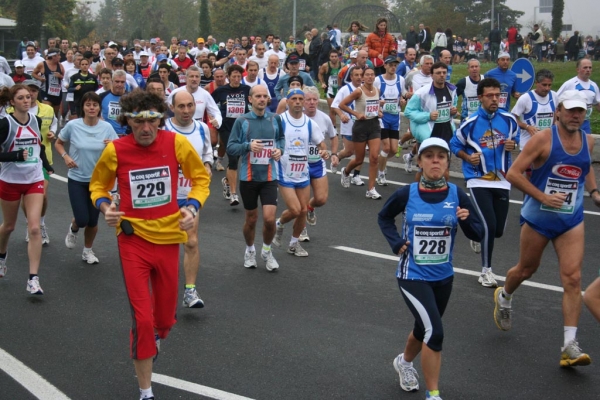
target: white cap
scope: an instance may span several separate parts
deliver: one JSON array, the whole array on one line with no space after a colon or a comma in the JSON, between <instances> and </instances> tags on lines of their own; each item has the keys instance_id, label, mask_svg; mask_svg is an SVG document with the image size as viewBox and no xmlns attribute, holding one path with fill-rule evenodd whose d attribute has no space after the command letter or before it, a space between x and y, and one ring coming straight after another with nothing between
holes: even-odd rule
<instances>
[{"instance_id":1,"label":"white cap","mask_svg":"<svg viewBox=\"0 0 600 400\"><path fill-rule=\"evenodd\" d=\"M357 58L358 54L358 50L352 50L354 51L350 52L350 58Z\"/></svg>"},{"instance_id":2,"label":"white cap","mask_svg":"<svg viewBox=\"0 0 600 400\"><path fill-rule=\"evenodd\" d=\"M24 67L24 66L21 60L18 60L14 62L14 66L15 68L20 67Z\"/></svg>"},{"instance_id":3,"label":"white cap","mask_svg":"<svg viewBox=\"0 0 600 400\"><path fill-rule=\"evenodd\" d=\"M149 53L145 51L141 51L139 55L141 58L141 56L145 56L149 57Z\"/></svg>"},{"instance_id":4,"label":"white cap","mask_svg":"<svg viewBox=\"0 0 600 400\"><path fill-rule=\"evenodd\" d=\"M424 140L421 144L419 148L418 154L420 155L423 151L430 147L440 147L444 149L448 152L450 152L450 150L447 142L441 138L437 138L433 137L435 138L429 138Z\"/></svg>"},{"instance_id":5,"label":"white cap","mask_svg":"<svg viewBox=\"0 0 600 400\"><path fill-rule=\"evenodd\" d=\"M580 91L576 90L566 90L560 95L559 100L559 104L563 104L563 107L567 109L580 108L587 109L587 103L585 98Z\"/></svg>"},{"instance_id":6,"label":"white cap","mask_svg":"<svg viewBox=\"0 0 600 400\"><path fill-rule=\"evenodd\" d=\"M504 58L505 58L505 57L510 59L510 54L506 52L500 52L497 57L497 59Z\"/></svg>"},{"instance_id":7,"label":"white cap","mask_svg":"<svg viewBox=\"0 0 600 400\"><path fill-rule=\"evenodd\" d=\"M225 47L225 43L224 42L220 42L219 45L219 47Z\"/></svg>"}]
</instances>

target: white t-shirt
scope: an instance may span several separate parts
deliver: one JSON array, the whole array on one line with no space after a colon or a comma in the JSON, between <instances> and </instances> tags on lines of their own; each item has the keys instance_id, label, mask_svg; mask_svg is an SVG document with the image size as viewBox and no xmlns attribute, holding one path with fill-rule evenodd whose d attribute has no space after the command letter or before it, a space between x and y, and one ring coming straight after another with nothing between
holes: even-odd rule
<instances>
[{"instance_id":1,"label":"white t-shirt","mask_svg":"<svg viewBox=\"0 0 600 400\"><path fill-rule=\"evenodd\" d=\"M214 100L208 91L198 87L194 93L191 93L195 100L196 106L196 110L194 115L194 119L199 120L203 120L205 109L208 113L208 114L218 122L216 128L220 127L222 122L222 115ZM175 93L182 91L187 90L186 85L175 89L170 93L166 103L172 106L172 100Z\"/></svg>"},{"instance_id":2,"label":"white t-shirt","mask_svg":"<svg viewBox=\"0 0 600 400\"><path fill-rule=\"evenodd\" d=\"M280 51L276 52L273 50L267 50L269 51L265 52L264 57L268 60L269 57L274 54L278 56L279 60L279 68L283 68L284 66L285 61L286 57L286 53L284 51Z\"/></svg>"},{"instance_id":3,"label":"white t-shirt","mask_svg":"<svg viewBox=\"0 0 600 400\"><path fill-rule=\"evenodd\" d=\"M257 62L259 66L259 70L264 69L262 68L267 68L268 64L268 57L264 56L264 54L262 58L256 57L258 56L253 55L247 60Z\"/></svg>"}]
</instances>

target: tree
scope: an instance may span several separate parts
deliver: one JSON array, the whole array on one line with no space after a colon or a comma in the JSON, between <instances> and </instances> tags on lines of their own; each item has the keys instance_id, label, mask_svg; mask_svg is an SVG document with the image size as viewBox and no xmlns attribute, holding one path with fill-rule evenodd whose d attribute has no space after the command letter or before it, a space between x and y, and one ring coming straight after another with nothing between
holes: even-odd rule
<instances>
[{"instance_id":1,"label":"tree","mask_svg":"<svg viewBox=\"0 0 600 400\"><path fill-rule=\"evenodd\" d=\"M95 23L90 6L87 2L78 2L76 6L75 16L72 22L71 30L72 34L72 38L81 42L84 39L88 37L90 33L94 31L95 27Z\"/></svg>"},{"instance_id":2,"label":"tree","mask_svg":"<svg viewBox=\"0 0 600 400\"><path fill-rule=\"evenodd\" d=\"M46 0L44 2L45 6L43 12L43 20L46 36L57 36L63 38L68 38L70 31L76 5L76 0ZM31 7L29 11L33 10Z\"/></svg>"},{"instance_id":3,"label":"tree","mask_svg":"<svg viewBox=\"0 0 600 400\"><path fill-rule=\"evenodd\" d=\"M552 38L558 39L562 31L563 23L564 4L564 0L553 0L552 17Z\"/></svg>"},{"instance_id":4,"label":"tree","mask_svg":"<svg viewBox=\"0 0 600 400\"><path fill-rule=\"evenodd\" d=\"M26 37L32 40L41 38L41 30L43 23L45 0L19 0L17 5L16 14L16 37L21 38ZM38 12L32 12L32 10L36 10Z\"/></svg>"},{"instance_id":5,"label":"tree","mask_svg":"<svg viewBox=\"0 0 600 400\"><path fill-rule=\"evenodd\" d=\"M199 35L206 40L206 37L212 33L211 21L210 17L208 4L208 0L200 0L199 24Z\"/></svg>"}]
</instances>

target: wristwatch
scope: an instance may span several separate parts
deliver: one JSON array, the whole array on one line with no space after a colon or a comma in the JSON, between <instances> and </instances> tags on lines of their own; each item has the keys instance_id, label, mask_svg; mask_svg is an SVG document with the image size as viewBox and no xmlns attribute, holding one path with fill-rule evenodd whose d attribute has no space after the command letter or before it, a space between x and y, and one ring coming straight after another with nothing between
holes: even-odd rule
<instances>
[{"instance_id":1,"label":"wristwatch","mask_svg":"<svg viewBox=\"0 0 600 400\"><path fill-rule=\"evenodd\" d=\"M187 206L186 208L191 212L194 218L197 216L197 211L195 207L191 206Z\"/></svg>"}]
</instances>

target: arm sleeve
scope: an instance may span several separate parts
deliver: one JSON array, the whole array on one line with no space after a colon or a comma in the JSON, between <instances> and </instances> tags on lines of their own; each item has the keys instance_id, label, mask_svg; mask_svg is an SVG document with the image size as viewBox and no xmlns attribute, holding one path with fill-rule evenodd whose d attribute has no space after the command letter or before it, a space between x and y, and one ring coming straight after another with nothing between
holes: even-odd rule
<instances>
[{"instance_id":1,"label":"arm sleeve","mask_svg":"<svg viewBox=\"0 0 600 400\"><path fill-rule=\"evenodd\" d=\"M457 187L457 190L459 198L459 206L469 210L469 216L464 220L459 220L459 224L463 232L468 239L478 242L481 242L484 238L484 227L482 222L471 201L471 200L461 188Z\"/></svg>"},{"instance_id":2,"label":"arm sleeve","mask_svg":"<svg viewBox=\"0 0 600 400\"><path fill-rule=\"evenodd\" d=\"M236 156L243 156L249 152L249 144L246 140L246 136L244 132L247 121L243 118L237 118L233 126L227 145L227 153Z\"/></svg>"},{"instance_id":3,"label":"arm sleeve","mask_svg":"<svg viewBox=\"0 0 600 400\"><path fill-rule=\"evenodd\" d=\"M99 209L101 204L104 202L111 203L111 199L110 192L113 188L115 183L116 177L117 160L116 151L113 143L109 143L105 148L95 166L90 182L89 188L93 204Z\"/></svg>"},{"instance_id":4,"label":"arm sleeve","mask_svg":"<svg viewBox=\"0 0 600 400\"><path fill-rule=\"evenodd\" d=\"M201 157L203 164L208 162L211 166L213 163L213 150L209 134L210 131L208 127L205 123L201 122L200 123L201 125L204 130L205 134L205 137L203 141L203 146L202 157Z\"/></svg>"},{"instance_id":5,"label":"arm sleeve","mask_svg":"<svg viewBox=\"0 0 600 400\"><path fill-rule=\"evenodd\" d=\"M466 79L468 78L463 78L457 82L456 87L456 91L457 97L463 95L466 87Z\"/></svg>"},{"instance_id":6,"label":"arm sleeve","mask_svg":"<svg viewBox=\"0 0 600 400\"><path fill-rule=\"evenodd\" d=\"M17 150L19 151L4 152L0 152L0 162L4 162L25 161L23 156L24 150ZM8 138L9 130L9 124L7 118L2 118L4 119L0 119L0 145L3 149L4 147L9 148L5 143Z\"/></svg>"},{"instance_id":7,"label":"arm sleeve","mask_svg":"<svg viewBox=\"0 0 600 400\"><path fill-rule=\"evenodd\" d=\"M209 187L210 183L210 178L198 154L190 142L182 135L174 135L176 156L184 176L191 181L192 188L188 195L188 204L192 205L199 209L203 206L210 193Z\"/></svg>"},{"instance_id":8,"label":"arm sleeve","mask_svg":"<svg viewBox=\"0 0 600 400\"><path fill-rule=\"evenodd\" d=\"M415 123L419 124L423 124L429 122L430 118L430 113L426 111L421 111L421 101L420 96L415 94L411 98L408 103L405 109L405 116L410 120Z\"/></svg>"},{"instance_id":9,"label":"arm sleeve","mask_svg":"<svg viewBox=\"0 0 600 400\"><path fill-rule=\"evenodd\" d=\"M40 144L40 157L42 161L42 164L43 168L50 172L54 172L54 170L48 161L46 153L45 146L42 144Z\"/></svg>"},{"instance_id":10,"label":"arm sleeve","mask_svg":"<svg viewBox=\"0 0 600 400\"><path fill-rule=\"evenodd\" d=\"M456 130L454 135L450 141L450 148L453 154L458 157L458 152L461 150L466 151L466 136L463 130L466 124L461 124Z\"/></svg>"},{"instance_id":11,"label":"arm sleeve","mask_svg":"<svg viewBox=\"0 0 600 400\"><path fill-rule=\"evenodd\" d=\"M401 248L407 241L401 237L396 226L396 217L404 211L409 197L410 189L410 185L407 185L394 192L387 201L378 215L378 223L382 233L388 242L392 250L392 253L397 255Z\"/></svg>"},{"instance_id":12,"label":"arm sleeve","mask_svg":"<svg viewBox=\"0 0 600 400\"><path fill-rule=\"evenodd\" d=\"M281 92L284 86L283 85L283 77L280 76L280 77L274 89L276 96L277 100L281 100L282 99L282 95Z\"/></svg>"},{"instance_id":13,"label":"arm sleeve","mask_svg":"<svg viewBox=\"0 0 600 400\"><path fill-rule=\"evenodd\" d=\"M58 121L55 115L54 114L52 122L49 128L49 131L56 133L58 128Z\"/></svg>"}]
</instances>

